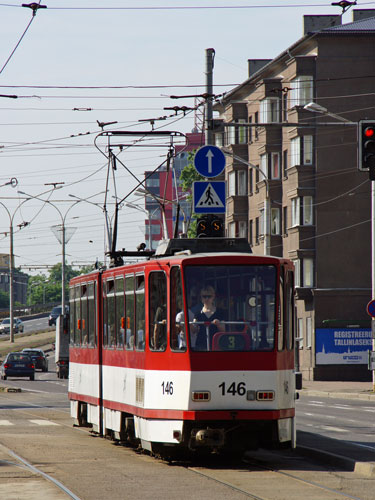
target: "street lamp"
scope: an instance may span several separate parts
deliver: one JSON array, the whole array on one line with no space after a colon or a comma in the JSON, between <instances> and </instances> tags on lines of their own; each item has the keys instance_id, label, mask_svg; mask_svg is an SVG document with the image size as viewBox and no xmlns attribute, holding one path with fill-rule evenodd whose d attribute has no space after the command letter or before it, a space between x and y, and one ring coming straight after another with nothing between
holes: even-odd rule
<instances>
[{"instance_id":1,"label":"street lamp","mask_svg":"<svg viewBox=\"0 0 375 500\"><path fill-rule=\"evenodd\" d=\"M340 121L347 123L352 123L353 125L357 125L357 122L352 122L349 120L336 114L331 112L326 108L314 102L309 102L309 103L305 105L303 109L308 110L306 111L314 112L332 117Z\"/></svg>"},{"instance_id":2,"label":"street lamp","mask_svg":"<svg viewBox=\"0 0 375 500\"><path fill-rule=\"evenodd\" d=\"M56 237L62 246L62 293L61 302L62 310L62 314L65 315L65 250L66 244L68 240L66 238L66 232L65 224L66 218L71 209L82 200L78 200L71 205L64 214L61 211L55 204L48 200L45 200L37 196L30 195L21 191L18 192L29 197L28 199L36 199L48 204L55 208L59 214L61 221L61 237L58 231L53 231Z\"/></svg>"},{"instance_id":3,"label":"street lamp","mask_svg":"<svg viewBox=\"0 0 375 500\"><path fill-rule=\"evenodd\" d=\"M17 212L21 207L29 199L25 199L17 207L12 214L4 203L0 201L0 203L6 211L8 215L9 219L9 228L10 244L9 259L10 257L9 266L9 304L10 326L10 342L14 343L14 327L13 323L14 319L14 257L13 226L14 218ZM20 226L20 228L24 227L29 224L27 222L23 222Z\"/></svg>"}]
</instances>

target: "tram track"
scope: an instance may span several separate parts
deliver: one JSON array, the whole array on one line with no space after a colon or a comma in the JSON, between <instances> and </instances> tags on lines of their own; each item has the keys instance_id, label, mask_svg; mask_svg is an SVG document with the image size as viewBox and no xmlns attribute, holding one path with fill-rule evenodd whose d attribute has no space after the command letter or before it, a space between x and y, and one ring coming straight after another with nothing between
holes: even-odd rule
<instances>
[{"instance_id":1,"label":"tram track","mask_svg":"<svg viewBox=\"0 0 375 500\"><path fill-rule=\"evenodd\" d=\"M327 469L296 454L285 451L273 452L261 450L246 456L243 460L231 461L227 458L217 458L211 455L206 460L197 462L173 463L175 470L184 469L227 488L235 496L240 495L255 500L299 500L304 497L310 500L336 500L340 499L365 500L365 497L356 495L354 489L350 490L347 484L341 489L337 487L338 479L341 475L345 481L348 477L338 469ZM64 484L54 479L53 474L48 474L39 468L38 458L35 466L22 457L22 451L19 447L16 453L9 442L7 447L0 444L0 450L10 456L13 463L48 481L58 487L65 497L80 500ZM32 403L24 403L30 408L20 408L16 410L18 415L23 414L27 419L36 418L54 422L67 429L73 428L65 419L58 416L68 412L60 408L47 408L54 413L40 414L41 408ZM74 434L77 429L82 434L91 434L88 428L74 428ZM138 453L135 449L133 457ZM103 443L98 443L101 448ZM64 477L60 478L65 482Z\"/></svg>"}]
</instances>

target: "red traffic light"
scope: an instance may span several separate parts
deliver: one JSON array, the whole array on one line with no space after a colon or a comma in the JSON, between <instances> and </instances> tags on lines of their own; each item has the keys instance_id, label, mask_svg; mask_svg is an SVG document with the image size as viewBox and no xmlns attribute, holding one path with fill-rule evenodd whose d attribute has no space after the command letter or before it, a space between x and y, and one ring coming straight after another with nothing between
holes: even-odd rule
<instances>
[{"instance_id":1,"label":"red traffic light","mask_svg":"<svg viewBox=\"0 0 375 500\"><path fill-rule=\"evenodd\" d=\"M366 127L364 131L364 134L366 138L370 138L375 137L375 128L371 127Z\"/></svg>"}]
</instances>

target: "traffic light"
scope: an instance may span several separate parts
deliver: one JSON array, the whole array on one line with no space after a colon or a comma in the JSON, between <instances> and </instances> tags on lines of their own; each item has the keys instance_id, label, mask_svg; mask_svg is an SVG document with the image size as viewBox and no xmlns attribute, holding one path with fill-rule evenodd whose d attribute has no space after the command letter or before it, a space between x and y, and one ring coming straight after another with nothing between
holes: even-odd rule
<instances>
[{"instance_id":1,"label":"traffic light","mask_svg":"<svg viewBox=\"0 0 375 500\"><path fill-rule=\"evenodd\" d=\"M360 120L358 128L358 169L361 171L369 171L371 180L375 180L375 120Z\"/></svg>"},{"instance_id":2,"label":"traffic light","mask_svg":"<svg viewBox=\"0 0 375 500\"><path fill-rule=\"evenodd\" d=\"M197 234L196 232L198 238L209 237L224 237L224 227L223 220L216 216L211 215L207 215L197 220Z\"/></svg>"}]
</instances>

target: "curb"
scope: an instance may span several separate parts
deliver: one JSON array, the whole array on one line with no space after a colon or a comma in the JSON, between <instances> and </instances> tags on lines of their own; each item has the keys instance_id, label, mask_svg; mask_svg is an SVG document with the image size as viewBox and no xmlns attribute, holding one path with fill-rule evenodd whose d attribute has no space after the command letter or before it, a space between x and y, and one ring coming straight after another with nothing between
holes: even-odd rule
<instances>
[{"instance_id":1,"label":"curb","mask_svg":"<svg viewBox=\"0 0 375 500\"><path fill-rule=\"evenodd\" d=\"M325 391L310 389L303 389L297 392L301 395L318 396L331 398L350 399L356 399L368 401L375 401L375 393L338 392L330 391Z\"/></svg>"},{"instance_id":2,"label":"curb","mask_svg":"<svg viewBox=\"0 0 375 500\"><path fill-rule=\"evenodd\" d=\"M368 478L375 478L375 462L359 462L350 458L313 448L297 444L296 451L301 454L317 460L325 462L326 464L330 464L336 467L339 466L346 470L351 471L358 474Z\"/></svg>"}]
</instances>

